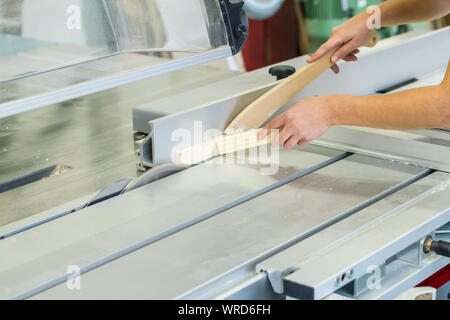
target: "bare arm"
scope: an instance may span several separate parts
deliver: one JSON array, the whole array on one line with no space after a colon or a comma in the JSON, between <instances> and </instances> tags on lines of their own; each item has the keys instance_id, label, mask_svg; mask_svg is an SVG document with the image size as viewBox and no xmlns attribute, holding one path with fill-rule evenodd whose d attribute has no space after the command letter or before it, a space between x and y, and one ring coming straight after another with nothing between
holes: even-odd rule
<instances>
[{"instance_id":1,"label":"bare arm","mask_svg":"<svg viewBox=\"0 0 450 320\"><path fill-rule=\"evenodd\" d=\"M281 129L278 138L275 142L289 149L297 145L304 145L321 136L330 127L336 125L345 125L362 126L375 128L404 130L439 127L450 127L450 60L445 77L440 85L409 90L398 93L380 96L361 96L337 95L318 97L313 97L299 101L287 111L272 121L266 126L267 132L276 129ZM380 5L382 25L386 26L390 25L421 21L447 15L450 11L450 0L389 0ZM309 62L316 60L338 46L342 46L333 57L333 62L342 58L347 61L355 61L358 47L365 43L369 35L370 31L367 25L367 17L364 13L351 19L342 25L334 29L329 41L325 44L310 58ZM337 73L340 69L335 65L331 68ZM260 138L265 136L263 131Z\"/></svg>"},{"instance_id":2,"label":"bare arm","mask_svg":"<svg viewBox=\"0 0 450 320\"><path fill-rule=\"evenodd\" d=\"M370 31L368 27L367 22L372 15L366 12L362 13L350 19L343 24L333 29L328 41L321 46L308 60L310 63L315 61L338 46L342 46L332 57L333 62L343 59L346 61L357 61L356 55L357 49L367 41ZM389 0L379 5L381 17L381 26L389 26L424 21L444 16L450 12L450 0ZM339 67L334 64L332 68L335 73L339 73Z\"/></svg>"},{"instance_id":3,"label":"bare arm","mask_svg":"<svg viewBox=\"0 0 450 320\"><path fill-rule=\"evenodd\" d=\"M332 115L331 125L351 125L387 129L410 130L414 129L450 127L450 62L446 75L443 81L440 85L414 89L392 94L386 95L362 97L363 96L348 96L344 95L336 97L337 104L330 105Z\"/></svg>"},{"instance_id":4,"label":"bare arm","mask_svg":"<svg viewBox=\"0 0 450 320\"><path fill-rule=\"evenodd\" d=\"M274 129L281 129L278 139L273 142L289 149L297 145L304 145L318 138L330 127L336 125L343 125L362 126L375 128L405 130L440 127L450 127L450 60L444 80L440 85L413 89L393 94L374 96L363 96L335 95L309 98L299 101L287 111L266 125L267 133ZM259 138L264 138L264 132Z\"/></svg>"},{"instance_id":5,"label":"bare arm","mask_svg":"<svg viewBox=\"0 0 450 320\"><path fill-rule=\"evenodd\" d=\"M432 20L444 16L450 12L450 1L446 0L391 0L380 4L381 14L381 23L383 27L404 24L414 23Z\"/></svg>"}]
</instances>

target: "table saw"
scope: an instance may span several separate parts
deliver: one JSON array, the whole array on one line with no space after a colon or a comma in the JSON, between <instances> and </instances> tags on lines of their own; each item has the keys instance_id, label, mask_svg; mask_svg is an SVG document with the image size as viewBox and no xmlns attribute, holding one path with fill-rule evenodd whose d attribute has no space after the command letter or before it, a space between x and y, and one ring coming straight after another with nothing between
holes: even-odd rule
<instances>
[{"instance_id":1,"label":"table saw","mask_svg":"<svg viewBox=\"0 0 450 320\"><path fill-rule=\"evenodd\" d=\"M225 42L197 52L193 57L174 60L162 56L144 55L136 51L104 56L61 68L45 67L45 71L26 75L10 72L10 78L0 83L0 252L0 299L393 299L448 265L450 261L443 250L427 250L426 242L450 241L450 131L444 128L403 132L349 127L335 127L309 146L279 150L276 173L262 174L271 164L260 162L252 149L232 155L236 161L227 163L223 155L191 166L171 165L171 152L176 144L171 133L181 128L193 134L199 121L203 132L212 129L223 130L232 119L250 103L280 82L269 73L269 67L246 73L199 64L236 54L242 47L227 36ZM437 84L443 79L450 53L450 28L429 32L413 32L380 41L376 48L362 50L358 63L343 65L340 76L328 71L315 80L279 111L285 110L296 100L312 96L340 93L361 95L386 94L411 88ZM219 27L226 33L237 23L245 26L246 17L239 10ZM35 48L39 53L54 56L68 50L67 44ZM307 64L304 56L281 63L298 69ZM15 61L29 61L35 51L14 56ZM226 18L227 8L216 5Z\"/></svg>"}]
</instances>

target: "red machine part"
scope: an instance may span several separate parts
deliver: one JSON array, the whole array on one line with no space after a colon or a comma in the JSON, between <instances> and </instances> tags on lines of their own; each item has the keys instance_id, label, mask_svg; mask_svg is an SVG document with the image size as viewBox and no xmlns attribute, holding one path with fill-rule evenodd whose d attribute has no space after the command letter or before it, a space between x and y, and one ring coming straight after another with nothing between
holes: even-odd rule
<instances>
[{"instance_id":1,"label":"red machine part","mask_svg":"<svg viewBox=\"0 0 450 320\"><path fill-rule=\"evenodd\" d=\"M268 65L273 64L299 56L298 47L298 24L293 0L287 0L276 14L269 19L263 20L259 20L249 19L249 33L247 41L242 51L243 58L247 71L251 71Z\"/></svg>"},{"instance_id":2,"label":"red machine part","mask_svg":"<svg viewBox=\"0 0 450 320\"><path fill-rule=\"evenodd\" d=\"M448 264L448 265L425 280L416 286L418 287L427 286L432 287L438 289L449 281L450 281L450 264Z\"/></svg>"}]
</instances>

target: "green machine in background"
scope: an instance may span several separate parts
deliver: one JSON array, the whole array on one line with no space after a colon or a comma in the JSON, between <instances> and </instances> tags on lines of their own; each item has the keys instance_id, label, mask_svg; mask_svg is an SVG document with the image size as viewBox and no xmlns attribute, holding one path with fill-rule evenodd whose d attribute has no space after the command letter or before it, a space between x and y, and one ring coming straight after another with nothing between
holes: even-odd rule
<instances>
[{"instance_id":1,"label":"green machine in background","mask_svg":"<svg viewBox=\"0 0 450 320\"><path fill-rule=\"evenodd\" d=\"M311 50L314 51L323 43L327 40L333 28L341 24L353 16L358 14L366 9L367 7L381 3L384 0L300 0L304 5L307 30L310 40ZM381 39L394 35L412 30L423 29L428 29L428 23L418 23L420 24L415 24L396 27L383 28L379 31Z\"/></svg>"}]
</instances>

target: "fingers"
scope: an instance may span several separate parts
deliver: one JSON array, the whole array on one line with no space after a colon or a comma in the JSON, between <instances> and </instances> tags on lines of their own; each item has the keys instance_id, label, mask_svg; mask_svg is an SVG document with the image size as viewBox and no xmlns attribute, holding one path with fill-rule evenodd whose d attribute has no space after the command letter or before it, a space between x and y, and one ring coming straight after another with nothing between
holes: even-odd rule
<instances>
[{"instance_id":1,"label":"fingers","mask_svg":"<svg viewBox=\"0 0 450 320\"><path fill-rule=\"evenodd\" d=\"M296 144L301 147L306 145L310 143L311 142L305 139L302 139Z\"/></svg>"},{"instance_id":2,"label":"fingers","mask_svg":"<svg viewBox=\"0 0 450 320\"><path fill-rule=\"evenodd\" d=\"M273 146L283 146L288 149L292 148L301 140L301 136L294 135L295 130L290 127L286 126L286 118L284 113L273 120L262 130L258 134L258 139L261 140L271 134L273 130L282 128L278 135L274 137L272 142Z\"/></svg>"},{"instance_id":3,"label":"fingers","mask_svg":"<svg viewBox=\"0 0 450 320\"><path fill-rule=\"evenodd\" d=\"M278 146L285 145L286 141L287 141L291 138L292 134L292 132L288 127L287 129L286 127L282 129L277 138L274 139L273 144L274 146Z\"/></svg>"},{"instance_id":4,"label":"fingers","mask_svg":"<svg viewBox=\"0 0 450 320\"><path fill-rule=\"evenodd\" d=\"M355 55L358 54L360 52L359 49L355 49L357 50L354 50L347 55L342 59L348 62L355 61L359 60L357 59L359 58Z\"/></svg>"},{"instance_id":5,"label":"fingers","mask_svg":"<svg viewBox=\"0 0 450 320\"><path fill-rule=\"evenodd\" d=\"M353 55L349 55L343 58L344 61L349 62L357 61L359 59L355 56Z\"/></svg>"},{"instance_id":6,"label":"fingers","mask_svg":"<svg viewBox=\"0 0 450 320\"><path fill-rule=\"evenodd\" d=\"M358 60L358 58L356 55L361 51L358 49L356 49L351 52L345 57L343 59L344 61L349 62L353 62ZM331 68L334 73L337 74L340 72L340 69L335 63Z\"/></svg>"},{"instance_id":7,"label":"fingers","mask_svg":"<svg viewBox=\"0 0 450 320\"><path fill-rule=\"evenodd\" d=\"M361 51L358 49L354 49L356 50L351 51L348 55L343 58L344 61L349 62L353 62L358 60L357 56L356 55ZM340 68L335 64L331 67L332 71L336 74L339 74L340 70ZM313 62L308 59L307 61L309 62ZM319 48L318 52L320 50ZM311 58L313 57L312 55Z\"/></svg>"},{"instance_id":8,"label":"fingers","mask_svg":"<svg viewBox=\"0 0 450 320\"><path fill-rule=\"evenodd\" d=\"M356 45L354 41L350 41L337 50L333 55L331 60L332 60L333 63L335 63L341 59L343 59L348 56L354 55L355 54L351 54L356 51L355 47Z\"/></svg>"},{"instance_id":9,"label":"fingers","mask_svg":"<svg viewBox=\"0 0 450 320\"><path fill-rule=\"evenodd\" d=\"M285 142L284 147L289 150L291 149L302 141L302 137L298 135L296 136L292 136Z\"/></svg>"},{"instance_id":10,"label":"fingers","mask_svg":"<svg viewBox=\"0 0 450 320\"><path fill-rule=\"evenodd\" d=\"M342 44L342 42L339 38L335 37L331 38L318 49L314 54L310 56L307 60L308 63L311 63L319 59L337 47Z\"/></svg>"},{"instance_id":11,"label":"fingers","mask_svg":"<svg viewBox=\"0 0 450 320\"><path fill-rule=\"evenodd\" d=\"M273 132L271 131L273 130L282 128L278 135L273 137L272 143L275 147L279 146L283 146L287 149L291 149L297 145L301 146L307 144L307 141L303 139L302 135L298 133L299 132L286 124L286 118L284 113L273 120L263 129L258 133L258 139L263 139Z\"/></svg>"},{"instance_id":12,"label":"fingers","mask_svg":"<svg viewBox=\"0 0 450 320\"><path fill-rule=\"evenodd\" d=\"M340 72L340 69L335 63L331 68L334 73L337 74Z\"/></svg>"},{"instance_id":13,"label":"fingers","mask_svg":"<svg viewBox=\"0 0 450 320\"><path fill-rule=\"evenodd\" d=\"M284 126L285 119L284 118L284 114L282 114L274 119L262 130L258 133L258 139L261 140L268 136L271 132L274 129L278 129Z\"/></svg>"}]
</instances>

